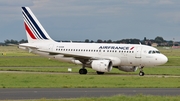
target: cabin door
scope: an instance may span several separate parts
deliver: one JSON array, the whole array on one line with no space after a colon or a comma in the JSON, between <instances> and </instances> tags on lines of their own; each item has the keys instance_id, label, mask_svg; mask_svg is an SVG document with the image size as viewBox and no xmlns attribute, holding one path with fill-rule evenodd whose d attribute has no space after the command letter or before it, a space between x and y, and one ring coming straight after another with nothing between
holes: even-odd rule
<instances>
[{"instance_id":1,"label":"cabin door","mask_svg":"<svg viewBox=\"0 0 180 101\"><path fill-rule=\"evenodd\" d=\"M137 47L136 51L135 52L135 58L141 58L141 53L142 47Z\"/></svg>"}]
</instances>

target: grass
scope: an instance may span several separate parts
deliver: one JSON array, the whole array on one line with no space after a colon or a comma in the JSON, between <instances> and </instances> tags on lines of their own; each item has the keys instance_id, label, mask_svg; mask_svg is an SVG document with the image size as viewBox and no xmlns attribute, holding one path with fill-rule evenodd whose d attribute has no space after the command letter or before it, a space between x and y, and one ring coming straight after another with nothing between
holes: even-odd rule
<instances>
[{"instance_id":1,"label":"grass","mask_svg":"<svg viewBox=\"0 0 180 101\"><path fill-rule=\"evenodd\" d=\"M37 56L2 56L4 57L0 57L0 67L52 67L56 66L57 68L57 66L61 67L64 66L62 67L67 66L74 66L74 64L67 63L54 60L43 57Z\"/></svg>"},{"instance_id":2,"label":"grass","mask_svg":"<svg viewBox=\"0 0 180 101\"><path fill-rule=\"evenodd\" d=\"M100 97L96 98L98 97L84 98L77 98L61 99L47 99L43 98L38 100L33 100L34 101L179 101L180 97L180 96L158 96L148 95L138 94L134 96L119 95L108 97ZM31 100L22 100L23 101L33 101ZM20 100L18 100L18 101L22 101Z\"/></svg>"},{"instance_id":3,"label":"grass","mask_svg":"<svg viewBox=\"0 0 180 101\"><path fill-rule=\"evenodd\" d=\"M180 97L180 96L160 96L148 95L138 94L133 96L121 95L117 95L109 97L92 97L86 98L88 97L74 98L70 98L54 99L46 99L46 98L26 100L22 99L24 100L12 100L15 101L179 101ZM6 100L9 101L11 100Z\"/></svg>"},{"instance_id":4,"label":"grass","mask_svg":"<svg viewBox=\"0 0 180 101\"><path fill-rule=\"evenodd\" d=\"M70 74L46 73L8 73L4 72L6 73L0 73L0 88L129 88L127 87L134 88L180 88L180 79L177 77L166 77L162 76L158 77L149 77L131 76L111 75L112 76L106 75L88 75Z\"/></svg>"},{"instance_id":5,"label":"grass","mask_svg":"<svg viewBox=\"0 0 180 101\"><path fill-rule=\"evenodd\" d=\"M77 65L73 66L69 66L61 67L0 67L0 71L17 71L34 72L46 72L63 73L69 73L68 70L69 67L70 69L71 67L72 71L71 73L75 73L78 74L78 72L81 66ZM148 75L165 75L163 76L169 75L173 75L180 76L180 71L179 73L180 69L179 66L156 66L158 67L144 68L144 71L147 76ZM139 71L138 69L136 72L124 72L119 70L115 68L113 68L111 72L103 74L106 75L126 75L124 74L129 75L138 75ZM96 75L96 72L90 68L87 68L88 72L88 75Z\"/></svg>"}]
</instances>

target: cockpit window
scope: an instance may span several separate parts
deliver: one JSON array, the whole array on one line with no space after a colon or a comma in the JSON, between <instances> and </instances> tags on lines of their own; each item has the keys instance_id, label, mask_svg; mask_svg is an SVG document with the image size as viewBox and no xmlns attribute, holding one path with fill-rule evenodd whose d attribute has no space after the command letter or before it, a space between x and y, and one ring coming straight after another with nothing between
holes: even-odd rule
<instances>
[{"instance_id":1,"label":"cockpit window","mask_svg":"<svg viewBox=\"0 0 180 101\"><path fill-rule=\"evenodd\" d=\"M151 51L147 52L150 54L153 52Z\"/></svg>"},{"instance_id":2,"label":"cockpit window","mask_svg":"<svg viewBox=\"0 0 180 101\"><path fill-rule=\"evenodd\" d=\"M152 54L160 54L160 52L156 50L151 50L147 53Z\"/></svg>"}]
</instances>

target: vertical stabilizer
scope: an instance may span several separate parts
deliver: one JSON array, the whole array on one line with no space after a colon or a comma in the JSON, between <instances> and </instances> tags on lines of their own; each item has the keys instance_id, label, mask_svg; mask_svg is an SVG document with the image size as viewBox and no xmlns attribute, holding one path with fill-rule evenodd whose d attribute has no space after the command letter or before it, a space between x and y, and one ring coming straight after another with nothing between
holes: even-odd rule
<instances>
[{"instance_id":1,"label":"vertical stabilizer","mask_svg":"<svg viewBox=\"0 0 180 101\"><path fill-rule=\"evenodd\" d=\"M40 42L53 41L43 27L33 13L30 9L29 7L22 7L22 15L23 13L24 24L27 36L28 42L31 43Z\"/></svg>"}]
</instances>

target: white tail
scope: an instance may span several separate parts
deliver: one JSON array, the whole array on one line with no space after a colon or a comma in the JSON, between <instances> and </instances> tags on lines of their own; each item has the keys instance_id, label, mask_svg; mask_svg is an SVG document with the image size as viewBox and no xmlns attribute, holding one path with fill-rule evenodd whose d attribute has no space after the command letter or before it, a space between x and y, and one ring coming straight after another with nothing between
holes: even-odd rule
<instances>
[{"instance_id":1,"label":"white tail","mask_svg":"<svg viewBox=\"0 0 180 101\"><path fill-rule=\"evenodd\" d=\"M43 27L33 13L30 9L29 7L22 7L22 11L24 20L24 24L27 36L28 42L31 43L38 42L53 41Z\"/></svg>"}]
</instances>

